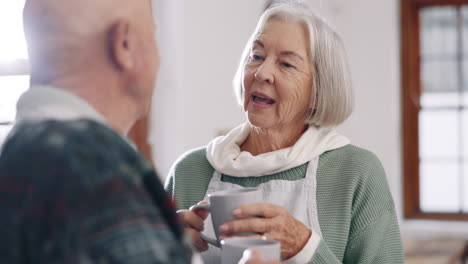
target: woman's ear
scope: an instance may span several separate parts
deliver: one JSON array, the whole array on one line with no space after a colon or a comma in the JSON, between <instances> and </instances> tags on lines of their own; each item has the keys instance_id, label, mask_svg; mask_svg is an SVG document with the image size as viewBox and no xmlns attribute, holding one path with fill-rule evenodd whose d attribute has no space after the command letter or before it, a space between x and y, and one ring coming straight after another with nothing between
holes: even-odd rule
<instances>
[{"instance_id":1,"label":"woman's ear","mask_svg":"<svg viewBox=\"0 0 468 264\"><path fill-rule=\"evenodd\" d=\"M110 56L116 67L121 71L125 71L133 69L135 65L134 57L135 41L135 36L130 25L129 21L125 20L118 20L112 27L110 31L109 36Z\"/></svg>"}]
</instances>

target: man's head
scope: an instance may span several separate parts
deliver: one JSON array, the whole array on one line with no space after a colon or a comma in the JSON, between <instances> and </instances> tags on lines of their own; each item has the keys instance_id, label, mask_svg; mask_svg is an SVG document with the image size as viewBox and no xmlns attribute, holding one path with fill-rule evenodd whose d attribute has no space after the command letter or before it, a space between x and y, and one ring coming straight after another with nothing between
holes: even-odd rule
<instances>
[{"instance_id":1,"label":"man's head","mask_svg":"<svg viewBox=\"0 0 468 264\"><path fill-rule=\"evenodd\" d=\"M151 0L27 0L24 10L25 35L27 40L31 65L31 84L53 85L74 93L88 101L104 115L118 115L114 108L119 108L125 110L127 115L135 120L145 113L149 108L156 76L159 65L159 56L155 39L155 27L152 11Z\"/></svg>"}]
</instances>

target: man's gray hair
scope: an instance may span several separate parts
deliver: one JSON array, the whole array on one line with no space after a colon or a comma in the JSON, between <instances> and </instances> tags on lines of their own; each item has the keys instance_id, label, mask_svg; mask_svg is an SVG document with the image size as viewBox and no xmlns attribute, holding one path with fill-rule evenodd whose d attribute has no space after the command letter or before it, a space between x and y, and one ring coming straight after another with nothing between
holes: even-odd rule
<instances>
[{"instance_id":1,"label":"man's gray hair","mask_svg":"<svg viewBox=\"0 0 468 264\"><path fill-rule=\"evenodd\" d=\"M353 95L350 75L344 43L336 32L320 18L313 13L305 4L295 3L285 3L273 5L264 12L259 21L255 30L249 39L245 47L233 81L235 95L239 104L243 106L244 86L243 88L244 69L245 65L248 60L254 40L261 34L266 24L273 19L278 19L288 22L297 22L305 24L310 38L310 62L313 80L312 85L311 102L314 107L310 109L306 124L327 127L335 126L344 122L349 116L353 109Z\"/></svg>"}]
</instances>

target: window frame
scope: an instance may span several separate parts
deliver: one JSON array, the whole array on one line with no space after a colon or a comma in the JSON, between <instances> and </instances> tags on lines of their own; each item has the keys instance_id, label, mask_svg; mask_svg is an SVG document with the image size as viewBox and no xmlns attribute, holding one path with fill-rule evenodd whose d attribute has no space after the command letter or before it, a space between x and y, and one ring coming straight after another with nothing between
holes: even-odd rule
<instances>
[{"instance_id":1,"label":"window frame","mask_svg":"<svg viewBox=\"0 0 468 264\"><path fill-rule=\"evenodd\" d=\"M461 221L468 221L468 213L427 213L422 211L420 207L419 150L419 122L418 115L421 108L419 101L421 94L421 76L419 59L420 51L420 24L419 9L423 7L436 6L450 6L459 7L463 5L468 5L468 0L401 0L400 4L401 14L401 75L402 88L401 92L402 108L402 146L403 184L404 218L409 219L444 220Z\"/></svg>"}]
</instances>

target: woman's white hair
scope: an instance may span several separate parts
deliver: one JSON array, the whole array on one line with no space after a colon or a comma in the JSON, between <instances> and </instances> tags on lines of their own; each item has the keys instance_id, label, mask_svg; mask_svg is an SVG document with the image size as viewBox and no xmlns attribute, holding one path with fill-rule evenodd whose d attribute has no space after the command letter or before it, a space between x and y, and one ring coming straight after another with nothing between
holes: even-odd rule
<instances>
[{"instance_id":1,"label":"woman's white hair","mask_svg":"<svg viewBox=\"0 0 468 264\"><path fill-rule=\"evenodd\" d=\"M243 105L244 88L243 84L244 74L244 67L249 58L254 40L261 34L266 24L273 19L278 19L288 22L297 22L302 23L307 26L310 42L310 62L313 80L312 85L311 101L314 106L309 112L306 122L310 125L329 127L338 125L344 122L349 116L353 109L353 96L350 73L349 71L345 48L343 42L336 32L320 18L314 14L305 4L295 3L285 3L274 5L266 10L261 17L255 30L248 41L245 47L233 81L235 95L239 104Z\"/></svg>"}]
</instances>

